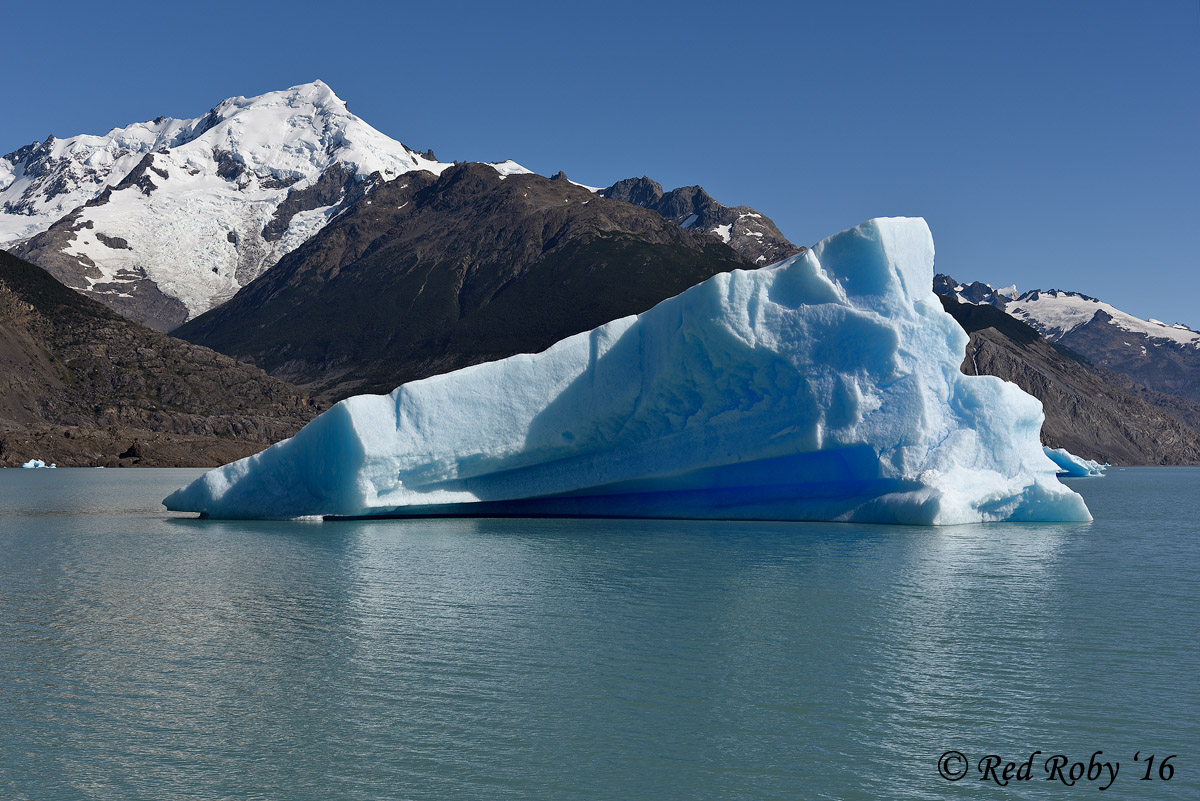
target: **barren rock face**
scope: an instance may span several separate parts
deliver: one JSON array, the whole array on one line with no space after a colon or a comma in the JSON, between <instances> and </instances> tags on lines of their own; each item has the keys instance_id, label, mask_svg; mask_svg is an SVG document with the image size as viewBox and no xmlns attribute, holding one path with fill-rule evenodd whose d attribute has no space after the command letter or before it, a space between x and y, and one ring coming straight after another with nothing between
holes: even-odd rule
<instances>
[{"instance_id":1,"label":"barren rock face","mask_svg":"<svg viewBox=\"0 0 1200 801\"><path fill-rule=\"evenodd\" d=\"M170 337L127 320L61 284L41 269L0 251L0 370L6 379L0 386L0 464L14 466L33 456L62 465L124 463L167 465L200 465L216 463L234 453L252 452L293 433L319 410L301 391L258 370L205 348Z\"/></svg>"}]
</instances>

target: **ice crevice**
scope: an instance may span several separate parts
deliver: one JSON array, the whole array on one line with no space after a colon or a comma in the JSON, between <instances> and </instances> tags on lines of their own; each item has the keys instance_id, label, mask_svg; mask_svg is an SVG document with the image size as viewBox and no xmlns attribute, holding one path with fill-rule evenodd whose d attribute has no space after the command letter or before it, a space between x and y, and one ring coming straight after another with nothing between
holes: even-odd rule
<instances>
[{"instance_id":1,"label":"ice crevice","mask_svg":"<svg viewBox=\"0 0 1200 801\"><path fill-rule=\"evenodd\" d=\"M1086 521L1091 517L1081 497L1060 482L1038 439L1043 414L1039 401L1001 380L960 373L968 337L932 296L934 241L919 217L870 220L771 267L719 274L638 316L626 317L561 341L540 354L524 354L403 385L387 396L362 395L342 401L289 439L253 456L209 472L163 501L169 509L223 518L267 518L462 515L539 515L856 521L939 525L1003 520Z\"/></svg>"}]
</instances>

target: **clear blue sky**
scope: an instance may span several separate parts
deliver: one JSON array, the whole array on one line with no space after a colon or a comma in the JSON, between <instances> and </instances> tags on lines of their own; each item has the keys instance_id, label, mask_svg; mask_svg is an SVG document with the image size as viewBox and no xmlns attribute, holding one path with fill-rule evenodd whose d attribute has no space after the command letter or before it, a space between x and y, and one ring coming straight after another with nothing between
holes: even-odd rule
<instances>
[{"instance_id":1,"label":"clear blue sky","mask_svg":"<svg viewBox=\"0 0 1200 801\"><path fill-rule=\"evenodd\" d=\"M805 245L873 216L921 215L931 223L938 249L937 268L958 278L1028 288L1065 288L1093 294L1137 315L1200 327L1200 7L1197 0L1065 2L671 2L538 3L428 2L216 2L201 6L128 1L121 3L22 3L6 8L0 64L7 76L0 127L0 153L52 134L96 133L154 116L198 117L227 96L257 94L321 77L369 124L417 149L432 147L442 160L515 160L544 175L563 169L575 180L597 186L645 173L666 186L701 184L726 205L750 204L772 217L791 240Z\"/></svg>"}]
</instances>

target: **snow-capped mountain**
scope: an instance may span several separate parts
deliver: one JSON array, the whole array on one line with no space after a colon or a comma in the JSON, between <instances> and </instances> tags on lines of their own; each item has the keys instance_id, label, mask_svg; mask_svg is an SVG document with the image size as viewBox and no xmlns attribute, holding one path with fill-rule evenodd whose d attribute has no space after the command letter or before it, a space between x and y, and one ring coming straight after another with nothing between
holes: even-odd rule
<instances>
[{"instance_id":1,"label":"snow-capped mountain","mask_svg":"<svg viewBox=\"0 0 1200 801\"><path fill-rule=\"evenodd\" d=\"M1110 304L1080 293L1050 289L1046 291L1034 290L1026 292L1011 301L1004 307L1007 312L1031 325L1052 341L1058 341L1077 329L1095 322L1106 324L1127 333L1153 340L1161 340L1200 350L1200 334L1181 324L1170 325L1154 319L1143 320L1120 310Z\"/></svg>"},{"instance_id":2,"label":"snow-capped mountain","mask_svg":"<svg viewBox=\"0 0 1200 801\"><path fill-rule=\"evenodd\" d=\"M186 120L162 118L114 130L103 136L83 135L61 140L52 137L0 158L0 245L48 270L65 283L90 294L131 318L165 331L222 302L324 226L348 203L361 198L376 184L418 169L438 174L449 166L387 137L347 110L346 104L321 80L251 98L226 99L202 117ZM502 174L529 172L511 161L492 165Z\"/></svg>"},{"instance_id":3,"label":"snow-capped mountain","mask_svg":"<svg viewBox=\"0 0 1200 801\"><path fill-rule=\"evenodd\" d=\"M984 283L959 284L948 276L938 274L935 278L935 293L955 296L961 302L993 305L1028 324L1052 342L1061 340L1073 331L1094 322L1101 322L1128 333L1200 349L1200 333L1182 324L1169 325L1156 319L1142 320L1098 299L1076 292L1057 290L1035 290L1019 293L1015 286L998 289Z\"/></svg>"},{"instance_id":4,"label":"snow-capped mountain","mask_svg":"<svg viewBox=\"0 0 1200 801\"><path fill-rule=\"evenodd\" d=\"M1049 341L1062 344L1096 364L1130 376L1150 389L1200 401L1200 333L1180 324L1169 325L1155 319L1143 320L1100 300L1080 293L1058 290L1031 290L1017 295L1015 287L998 290L979 282L963 285L944 275L937 275L934 282L935 293L954 297L962 302L995 306L1034 328Z\"/></svg>"},{"instance_id":5,"label":"snow-capped mountain","mask_svg":"<svg viewBox=\"0 0 1200 801\"><path fill-rule=\"evenodd\" d=\"M196 121L161 118L153 121L133 124L122 129L115 129L105 136L82 135L60 140L51 135L44 142L31 144L0 158L0 247L8 248L42 231L128 174L149 152L176 144L188 135L188 127Z\"/></svg>"}]
</instances>

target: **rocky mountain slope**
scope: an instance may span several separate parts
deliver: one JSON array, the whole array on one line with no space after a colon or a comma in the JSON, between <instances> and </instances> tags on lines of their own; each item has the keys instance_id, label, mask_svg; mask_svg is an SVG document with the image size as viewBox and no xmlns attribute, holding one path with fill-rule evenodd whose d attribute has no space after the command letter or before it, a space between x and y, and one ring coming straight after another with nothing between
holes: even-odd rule
<instances>
[{"instance_id":1,"label":"rocky mountain slope","mask_svg":"<svg viewBox=\"0 0 1200 801\"><path fill-rule=\"evenodd\" d=\"M991 305L963 303L953 296L941 295L943 305L971 336L962 370L969 375L993 375L1011 381L1042 401L1046 418L1042 432L1044 444L1064 448L1080 457L1118 464L1200 464L1200 432L1130 391L1106 374L1096 372L1067 349L1048 342L1036 330Z\"/></svg>"},{"instance_id":2,"label":"rocky mountain slope","mask_svg":"<svg viewBox=\"0 0 1200 801\"><path fill-rule=\"evenodd\" d=\"M204 348L165 335L126 320L99 303L69 289L40 268L0 251L0 448L0 465L15 466L32 457L66 465L214 465L245 456L293 433L320 409L302 392L251 367Z\"/></svg>"},{"instance_id":3,"label":"rocky mountain slope","mask_svg":"<svg viewBox=\"0 0 1200 801\"><path fill-rule=\"evenodd\" d=\"M404 382L523 352L537 352L567 336L645 309L718 272L750 265L719 238L689 231L647 208L598 196L574 183L528 174L502 175L483 165L465 163L440 172L415 172L383 184L225 304L175 330L178 336L258 364L270 373L311 388L332 399L364 391L385 392Z\"/></svg>"},{"instance_id":4,"label":"rocky mountain slope","mask_svg":"<svg viewBox=\"0 0 1200 801\"><path fill-rule=\"evenodd\" d=\"M998 290L979 282L963 285L944 275L935 277L935 293L957 297L959 301L991 305L1028 324L1050 341L1066 346L1093 365L1124 374L1153 392L1181 397L1200 404L1200 333L1179 324L1171 325L1155 320L1142 320L1098 299L1074 292L1033 290L1018 294L1014 287Z\"/></svg>"},{"instance_id":5,"label":"rocky mountain slope","mask_svg":"<svg viewBox=\"0 0 1200 801\"><path fill-rule=\"evenodd\" d=\"M602 196L635 204L655 211L686 229L710 234L718 237L754 265L761 266L774 263L798 253L800 249L787 240L771 220L748 206L729 207L719 203L699 186L684 187L665 192L657 182L644 176L620 181L598 192Z\"/></svg>"}]
</instances>

